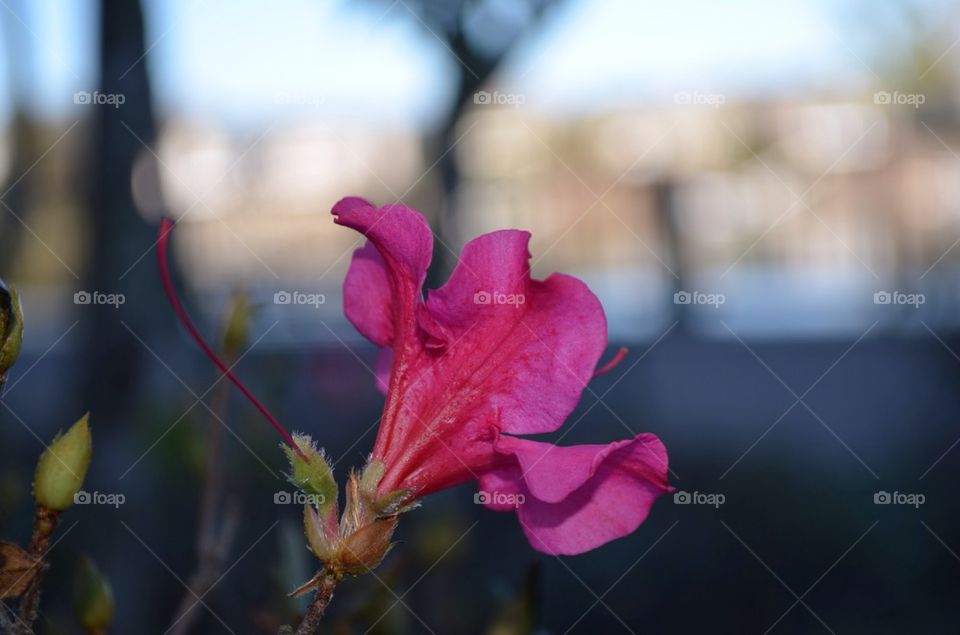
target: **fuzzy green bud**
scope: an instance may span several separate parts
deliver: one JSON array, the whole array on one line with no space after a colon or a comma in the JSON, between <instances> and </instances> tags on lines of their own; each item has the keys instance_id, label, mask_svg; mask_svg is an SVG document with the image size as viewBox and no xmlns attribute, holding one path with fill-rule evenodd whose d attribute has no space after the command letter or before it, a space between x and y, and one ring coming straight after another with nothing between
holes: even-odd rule
<instances>
[{"instance_id":1,"label":"fuzzy green bud","mask_svg":"<svg viewBox=\"0 0 960 635\"><path fill-rule=\"evenodd\" d=\"M74 497L81 488L90 463L92 452L92 440L88 422L89 412L62 434L58 434L50 445L41 455L37 465L34 481L34 499L38 505L56 511L62 511L74 504Z\"/></svg>"},{"instance_id":2,"label":"fuzzy green bud","mask_svg":"<svg viewBox=\"0 0 960 635\"><path fill-rule=\"evenodd\" d=\"M338 490L332 471L322 451L319 451L309 435L295 433L293 437L295 442L306 458L306 460L291 448L286 445L282 446L290 463L291 471L288 478L291 483L306 494L314 498L315 505L321 512L331 505L336 505Z\"/></svg>"},{"instance_id":3,"label":"fuzzy green bud","mask_svg":"<svg viewBox=\"0 0 960 635\"><path fill-rule=\"evenodd\" d=\"M81 559L75 587L75 608L78 620L82 627L89 633L104 633L113 621L114 611L114 602L112 590L108 582L91 559L85 557Z\"/></svg>"},{"instance_id":4,"label":"fuzzy green bud","mask_svg":"<svg viewBox=\"0 0 960 635\"><path fill-rule=\"evenodd\" d=\"M15 363L20 353L23 335L23 319L22 308L18 293L15 288L8 288L0 279L0 389L6 381L6 373Z\"/></svg>"}]
</instances>

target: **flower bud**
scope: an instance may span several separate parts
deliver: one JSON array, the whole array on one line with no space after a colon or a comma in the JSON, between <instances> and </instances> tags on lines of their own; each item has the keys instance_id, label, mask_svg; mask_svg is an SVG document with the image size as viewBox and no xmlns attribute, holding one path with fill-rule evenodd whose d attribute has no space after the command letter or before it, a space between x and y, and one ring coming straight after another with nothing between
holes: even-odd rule
<instances>
[{"instance_id":1,"label":"flower bud","mask_svg":"<svg viewBox=\"0 0 960 635\"><path fill-rule=\"evenodd\" d=\"M240 354L248 339L250 324L253 313L253 309L245 292L239 290L234 292L227 311L222 342L222 350L224 354L231 357Z\"/></svg>"},{"instance_id":2,"label":"flower bud","mask_svg":"<svg viewBox=\"0 0 960 635\"><path fill-rule=\"evenodd\" d=\"M18 294L15 288L8 289L0 279L0 390L6 380L6 373L15 364L20 352L23 335L23 319L22 308Z\"/></svg>"},{"instance_id":3,"label":"flower bud","mask_svg":"<svg viewBox=\"0 0 960 635\"><path fill-rule=\"evenodd\" d=\"M110 586L91 559L85 557L81 559L75 587L75 608L78 620L82 627L89 633L104 633L113 621L114 609L114 603L113 594Z\"/></svg>"},{"instance_id":4,"label":"flower bud","mask_svg":"<svg viewBox=\"0 0 960 635\"><path fill-rule=\"evenodd\" d=\"M322 452L317 449L310 436L300 433L295 433L292 438L307 460L298 455L291 447L285 445L281 446L286 454L291 466L291 472L288 476L289 481L295 486L306 494L316 498L316 506L322 515L332 505L336 508L338 490L332 471Z\"/></svg>"},{"instance_id":5,"label":"flower bud","mask_svg":"<svg viewBox=\"0 0 960 635\"><path fill-rule=\"evenodd\" d=\"M34 499L38 505L56 511L62 511L74 504L74 497L81 488L90 463L92 451L92 440L88 423L89 413L87 413L63 434L58 434L50 445L41 455L37 465L33 487Z\"/></svg>"}]
</instances>

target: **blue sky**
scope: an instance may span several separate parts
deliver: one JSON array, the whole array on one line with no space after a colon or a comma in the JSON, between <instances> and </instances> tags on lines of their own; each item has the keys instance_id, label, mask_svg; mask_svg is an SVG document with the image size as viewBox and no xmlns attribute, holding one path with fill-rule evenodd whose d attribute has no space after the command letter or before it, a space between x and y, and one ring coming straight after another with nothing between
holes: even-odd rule
<instances>
[{"instance_id":1,"label":"blue sky","mask_svg":"<svg viewBox=\"0 0 960 635\"><path fill-rule=\"evenodd\" d=\"M270 2L263 0L147 0L149 64L161 112L182 114L232 127L259 127L276 118L281 109L298 109L307 118L319 109L324 116L358 120L368 125L428 127L449 103L453 60L441 44L398 3L384 15L386 5L371 1L289 0ZM570 0L511 56L500 79L504 89L525 94L527 107L550 112L590 111L628 104L668 104L677 91L703 91L759 97L808 91L840 91L875 81L869 69L872 39L890 37L890 31L856 28L855 0L743 0L729 1ZM6 0L0 7L4 38L15 38L17 57L0 59L0 115L9 109L8 79L16 64L32 110L46 117L75 117L72 94L95 85L93 0ZM935 15L945 4L939 0L922 0Z\"/></svg>"}]
</instances>

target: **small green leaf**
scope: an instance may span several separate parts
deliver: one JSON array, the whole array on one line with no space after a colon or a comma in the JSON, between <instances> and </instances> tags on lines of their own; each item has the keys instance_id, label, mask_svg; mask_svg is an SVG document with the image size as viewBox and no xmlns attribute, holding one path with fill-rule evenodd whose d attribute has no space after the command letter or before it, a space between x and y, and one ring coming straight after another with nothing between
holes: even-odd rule
<instances>
[{"instance_id":1,"label":"small green leaf","mask_svg":"<svg viewBox=\"0 0 960 635\"><path fill-rule=\"evenodd\" d=\"M328 510L323 517L311 504L305 504L304 509L304 530L310 549L318 559L325 562L332 560L335 556L339 541L339 535L335 512L331 515Z\"/></svg>"},{"instance_id":2,"label":"small green leaf","mask_svg":"<svg viewBox=\"0 0 960 635\"><path fill-rule=\"evenodd\" d=\"M360 480L360 489L363 494L371 497L375 495L376 489L382 479L385 472L385 465L381 459L373 459L367 465L362 472Z\"/></svg>"}]
</instances>

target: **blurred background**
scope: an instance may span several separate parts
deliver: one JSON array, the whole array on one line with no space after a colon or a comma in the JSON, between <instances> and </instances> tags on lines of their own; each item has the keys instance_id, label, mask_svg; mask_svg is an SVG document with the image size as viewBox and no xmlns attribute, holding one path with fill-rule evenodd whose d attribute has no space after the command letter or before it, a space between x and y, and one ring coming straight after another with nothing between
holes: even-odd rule
<instances>
[{"instance_id":1,"label":"blurred background","mask_svg":"<svg viewBox=\"0 0 960 635\"><path fill-rule=\"evenodd\" d=\"M615 371L591 383L564 431L564 443L607 442L649 430L666 443L679 498L663 497L638 532L583 556L559 559L532 552L512 514L496 514L474 504L471 485L436 495L400 523L400 545L375 576L343 583L324 627L330 633L948 633L960 618L960 504L953 493L960 459L960 158L960 7L946 0L890 1L520 0L0 1L0 277L21 289L26 315L25 349L0 404L0 533L21 542L29 532L31 468L44 443L89 408L97 446L86 490L124 496L124 504L76 506L63 517L38 633L75 633L70 582L78 555L91 555L115 586L117 633L271 633L303 608L284 594L310 577L314 564L303 547L298 505L284 504L283 460L274 435L249 405L229 393L171 315L156 272L155 237L161 215L179 219L172 246L179 286L202 331L217 339L238 296L251 304L246 342L233 352L237 371L288 427L312 433L334 458L341 478L371 450L382 400L369 372L377 355L342 316L340 286L358 235L332 223L328 208L343 195L361 195L381 204L400 200L425 212L436 234L430 286L444 281L465 241L506 226L531 230L534 276L563 271L586 279L607 310L612 350L626 345L632 353ZM198 566L198 525L222 552ZM196 597L204 600L170 628Z\"/></svg>"}]
</instances>

